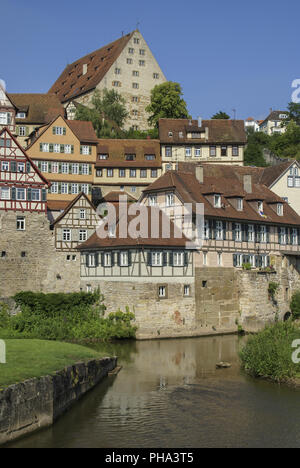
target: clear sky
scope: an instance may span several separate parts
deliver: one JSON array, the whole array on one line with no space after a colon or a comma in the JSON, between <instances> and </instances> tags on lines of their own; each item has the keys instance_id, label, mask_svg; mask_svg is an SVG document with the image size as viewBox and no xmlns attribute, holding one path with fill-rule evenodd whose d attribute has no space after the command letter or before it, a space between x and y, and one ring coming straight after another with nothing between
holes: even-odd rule
<instances>
[{"instance_id":1,"label":"clear sky","mask_svg":"<svg viewBox=\"0 0 300 468\"><path fill-rule=\"evenodd\" d=\"M174 0L115 0L111 1L93 0L53 0L49 1L27 0L1 0L1 60L0 77L6 81L8 92L47 92L66 65L112 41L135 29L139 21L139 28L159 63L168 80L179 82L182 86L189 110L193 117L210 118L214 112L222 110L233 116L232 109L236 109L237 118L254 117L258 119L265 117L271 109L284 109L291 100L291 81L300 78L300 0L249 0L245 2L241 0L190 0L185 2Z\"/></svg>"}]
</instances>

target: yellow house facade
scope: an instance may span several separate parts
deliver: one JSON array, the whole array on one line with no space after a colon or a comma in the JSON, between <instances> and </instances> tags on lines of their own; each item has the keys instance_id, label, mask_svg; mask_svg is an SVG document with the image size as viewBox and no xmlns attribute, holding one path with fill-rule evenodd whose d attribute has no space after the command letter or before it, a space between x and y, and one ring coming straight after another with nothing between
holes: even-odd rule
<instances>
[{"instance_id":1,"label":"yellow house facade","mask_svg":"<svg viewBox=\"0 0 300 468\"><path fill-rule=\"evenodd\" d=\"M75 121L67 121L63 117L59 116L48 125L39 129L27 149L27 153L36 164L42 173L51 183L48 196L48 201L69 201L73 200L75 196L82 192L91 198L95 171L95 166L97 154L97 145L98 141L91 122Z\"/></svg>"}]
</instances>

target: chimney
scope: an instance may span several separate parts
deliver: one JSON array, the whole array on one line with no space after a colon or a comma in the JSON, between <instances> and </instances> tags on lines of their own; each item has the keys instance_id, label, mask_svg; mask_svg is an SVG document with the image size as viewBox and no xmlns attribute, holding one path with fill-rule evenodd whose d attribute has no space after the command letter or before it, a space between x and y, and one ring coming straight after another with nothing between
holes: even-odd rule
<instances>
[{"instance_id":1,"label":"chimney","mask_svg":"<svg viewBox=\"0 0 300 468\"><path fill-rule=\"evenodd\" d=\"M198 120L198 127L201 128L202 126L202 119L199 115Z\"/></svg>"},{"instance_id":2,"label":"chimney","mask_svg":"<svg viewBox=\"0 0 300 468\"><path fill-rule=\"evenodd\" d=\"M203 166L197 165L195 170L195 174L196 178L200 184L203 184L204 180L204 171Z\"/></svg>"},{"instance_id":3,"label":"chimney","mask_svg":"<svg viewBox=\"0 0 300 468\"><path fill-rule=\"evenodd\" d=\"M84 76L87 72L87 64L83 64L83 74Z\"/></svg>"},{"instance_id":4,"label":"chimney","mask_svg":"<svg viewBox=\"0 0 300 468\"><path fill-rule=\"evenodd\" d=\"M244 180L244 191L248 193L252 193L252 176L250 175L244 175L243 182Z\"/></svg>"}]
</instances>

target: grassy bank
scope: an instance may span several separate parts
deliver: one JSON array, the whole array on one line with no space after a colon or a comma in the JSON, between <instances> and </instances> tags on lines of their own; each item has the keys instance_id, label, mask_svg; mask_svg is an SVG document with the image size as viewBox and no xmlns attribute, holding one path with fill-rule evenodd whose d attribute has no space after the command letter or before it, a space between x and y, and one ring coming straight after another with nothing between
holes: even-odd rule
<instances>
[{"instance_id":1,"label":"grassy bank","mask_svg":"<svg viewBox=\"0 0 300 468\"><path fill-rule=\"evenodd\" d=\"M10 339L5 341L6 345L6 364L0 364L0 389L6 386L24 381L31 378L44 376L62 369L67 366L72 365L78 362L103 357L98 352L83 346L51 341Z\"/></svg>"},{"instance_id":2,"label":"grassy bank","mask_svg":"<svg viewBox=\"0 0 300 468\"><path fill-rule=\"evenodd\" d=\"M292 346L294 340L300 339L300 328L292 322L289 321L284 323L281 322L267 327L262 331L248 339L247 343L240 353L241 360L243 369L248 373L254 377L261 377L270 379L275 382L282 383L296 378L300 376L300 365L293 362L292 356L295 350Z\"/></svg>"}]
</instances>

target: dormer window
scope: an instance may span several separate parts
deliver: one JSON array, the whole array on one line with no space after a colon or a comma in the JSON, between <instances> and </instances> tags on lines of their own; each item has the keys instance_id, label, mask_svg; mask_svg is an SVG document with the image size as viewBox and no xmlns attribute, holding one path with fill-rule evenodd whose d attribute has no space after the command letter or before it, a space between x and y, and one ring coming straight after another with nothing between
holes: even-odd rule
<instances>
[{"instance_id":1,"label":"dormer window","mask_svg":"<svg viewBox=\"0 0 300 468\"><path fill-rule=\"evenodd\" d=\"M168 135L169 137L173 137L173 132L171 131L169 131Z\"/></svg>"},{"instance_id":2,"label":"dormer window","mask_svg":"<svg viewBox=\"0 0 300 468\"><path fill-rule=\"evenodd\" d=\"M99 160L107 160L108 158L108 154L99 154L98 157Z\"/></svg>"},{"instance_id":3,"label":"dormer window","mask_svg":"<svg viewBox=\"0 0 300 468\"><path fill-rule=\"evenodd\" d=\"M278 203L277 206L277 215L279 216L283 216L283 205L282 203Z\"/></svg>"},{"instance_id":4,"label":"dormer window","mask_svg":"<svg viewBox=\"0 0 300 468\"><path fill-rule=\"evenodd\" d=\"M16 118L21 119L25 119L26 118L26 114L23 112L18 112L16 116Z\"/></svg>"},{"instance_id":5,"label":"dormer window","mask_svg":"<svg viewBox=\"0 0 300 468\"><path fill-rule=\"evenodd\" d=\"M258 201L258 211L259 213L263 213L264 207L263 208L263 203L262 201Z\"/></svg>"},{"instance_id":6,"label":"dormer window","mask_svg":"<svg viewBox=\"0 0 300 468\"><path fill-rule=\"evenodd\" d=\"M221 195L215 194L214 197L214 207L217 208L221 208Z\"/></svg>"},{"instance_id":7,"label":"dormer window","mask_svg":"<svg viewBox=\"0 0 300 468\"><path fill-rule=\"evenodd\" d=\"M237 201L237 210L239 211L243 211L243 200L242 198L238 198Z\"/></svg>"},{"instance_id":8,"label":"dormer window","mask_svg":"<svg viewBox=\"0 0 300 468\"><path fill-rule=\"evenodd\" d=\"M134 161L136 159L136 155L134 154L125 154L125 160L128 161Z\"/></svg>"},{"instance_id":9,"label":"dormer window","mask_svg":"<svg viewBox=\"0 0 300 468\"><path fill-rule=\"evenodd\" d=\"M180 131L179 134L179 138L183 138L184 136L182 131Z\"/></svg>"}]
</instances>

